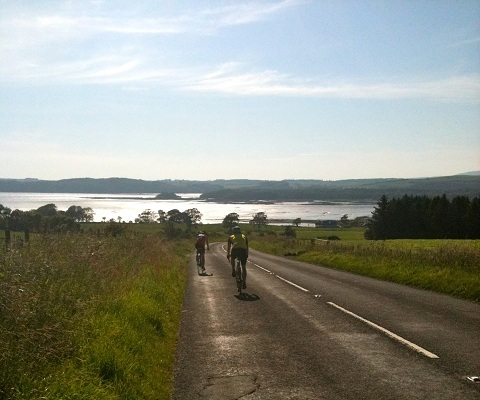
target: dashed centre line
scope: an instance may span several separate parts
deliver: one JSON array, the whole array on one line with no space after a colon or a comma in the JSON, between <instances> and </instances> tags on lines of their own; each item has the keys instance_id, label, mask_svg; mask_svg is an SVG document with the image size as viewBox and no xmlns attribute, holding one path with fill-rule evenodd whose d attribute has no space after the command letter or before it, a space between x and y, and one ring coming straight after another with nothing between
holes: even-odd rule
<instances>
[{"instance_id":1,"label":"dashed centre line","mask_svg":"<svg viewBox=\"0 0 480 400\"><path fill-rule=\"evenodd\" d=\"M261 269L266 272L270 274L274 274L272 272L265 268L255 263L253 263L253 265L260 269Z\"/></svg>"},{"instance_id":2,"label":"dashed centre line","mask_svg":"<svg viewBox=\"0 0 480 400\"><path fill-rule=\"evenodd\" d=\"M440 358L438 356L419 346L407 340L384 328L356 314L332 302L326 302L330 305L355 318L380 331L385 334L389 337L397 341L423 355L429 358L436 359Z\"/></svg>"},{"instance_id":3,"label":"dashed centre line","mask_svg":"<svg viewBox=\"0 0 480 400\"><path fill-rule=\"evenodd\" d=\"M278 275L275 275L277 278L297 288L305 292L309 292L309 290L302 287L288 280L283 278Z\"/></svg>"},{"instance_id":4,"label":"dashed centre line","mask_svg":"<svg viewBox=\"0 0 480 400\"><path fill-rule=\"evenodd\" d=\"M332 302L328 302L326 303L345 313L365 323L371 327L383 333L387 336L393 339L411 349L429 358L434 359L440 358L435 354L411 342L379 325L372 322L342 307ZM284 282L305 292L309 293L309 290L298 285L268 270L253 262L252 264L266 272L271 274ZM320 293L315 295L316 299L317 298L321 297Z\"/></svg>"}]
</instances>

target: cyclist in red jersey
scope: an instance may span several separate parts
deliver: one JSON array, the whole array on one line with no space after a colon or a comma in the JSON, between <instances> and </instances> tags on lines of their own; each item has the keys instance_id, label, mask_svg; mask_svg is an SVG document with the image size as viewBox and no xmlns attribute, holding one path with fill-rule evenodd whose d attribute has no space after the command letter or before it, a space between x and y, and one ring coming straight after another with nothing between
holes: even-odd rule
<instances>
[{"instance_id":1,"label":"cyclist in red jersey","mask_svg":"<svg viewBox=\"0 0 480 400\"><path fill-rule=\"evenodd\" d=\"M203 269L203 273L205 270L205 246L209 251L209 243L207 234L203 231L200 231L197 236L196 238L195 247L198 253L200 253L202 261Z\"/></svg>"}]
</instances>

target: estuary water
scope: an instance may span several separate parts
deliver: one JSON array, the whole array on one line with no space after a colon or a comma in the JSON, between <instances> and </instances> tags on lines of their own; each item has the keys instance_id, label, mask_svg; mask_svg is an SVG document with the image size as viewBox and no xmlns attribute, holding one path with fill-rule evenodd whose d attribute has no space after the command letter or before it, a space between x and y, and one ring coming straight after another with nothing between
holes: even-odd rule
<instances>
[{"instance_id":1,"label":"estuary water","mask_svg":"<svg viewBox=\"0 0 480 400\"><path fill-rule=\"evenodd\" d=\"M66 211L72 205L92 208L94 212L94 221L98 222L111 220L127 222L134 221L140 213L148 209L157 212L161 210L165 212L175 209L182 211L196 207L202 215L201 222L205 224L216 223L221 223L228 213L238 213L241 222L248 222L257 212L265 212L270 223L281 224L288 223L297 218L302 218L304 227L313 224L306 221L325 220L338 220L347 213L349 219L363 216L370 217L376 204L363 204L344 202L327 203L313 202L240 203L229 203L207 202L199 199L200 194L190 193L177 193L182 198L178 200L154 200L155 194L148 193L128 194L43 193L22 193L0 192L0 204L13 210L18 209L24 211L36 209L47 204L55 204L58 210Z\"/></svg>"}]
</instances>

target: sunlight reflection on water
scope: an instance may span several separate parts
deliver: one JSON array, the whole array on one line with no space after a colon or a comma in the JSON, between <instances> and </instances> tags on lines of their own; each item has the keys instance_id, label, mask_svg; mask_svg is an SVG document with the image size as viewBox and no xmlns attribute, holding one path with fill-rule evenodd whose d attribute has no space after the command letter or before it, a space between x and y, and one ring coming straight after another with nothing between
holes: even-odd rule
<instances>
[{"instance_id":1,"label":"sunlight reflection on water","mask_svg":"<svg viewBox=\"0 0 480 400\"><path fill-rule=\"evenodd\" d=\"M114 194L42 193L0 193L0 204L13 210L18 209L24 211L35 209L47 204L55 204L59 210L65 211L73 205L92 208L95 213L93 221L111 220L134 221L142 211L149 209L155 211L162 210L166 212L175 209L182 211L196 207L202 214L202 223L221 223L225 216L230 213L235 213L239 214L241 222L248 222L256 212L265 212L270 221L279 220L292 220L298 218L305 220L338 220L347 213L349 219L365 216L370 217L375 205L371 204L338 203L332 204L321 204L302 202L279 202L274 204L230 203L220 203L206 202L198 199L199 194L177 194L183 198L179 200L155 200L152 193L126 194Z\"/></svg>"}]
</instances>

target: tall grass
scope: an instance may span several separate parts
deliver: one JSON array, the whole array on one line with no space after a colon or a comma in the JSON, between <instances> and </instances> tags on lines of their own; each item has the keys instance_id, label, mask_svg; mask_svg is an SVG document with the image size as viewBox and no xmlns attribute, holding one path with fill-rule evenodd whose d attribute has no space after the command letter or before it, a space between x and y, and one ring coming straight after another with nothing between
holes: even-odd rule
<instances>
[{"instance_id":1,"label":"tall grass","mask_svg":"<svg viewBox=\"0 0 480 400\"><path fill-rule=\"evenodd\" d=\"M184 240L168 241L157 235L132 235L113 238L100 235L76 234L59 236L35 236L28 245L0 253L0 399L168 399L170 395L172 366L181 305L186 278L186 255L191 252L191 245Z\"/></svg>"},{"instance_id":2,"label":"tall grass","mask_svg":"<svg viewBox=\"0 0 480 400\"><path fill-rule=\"evenodd\" d=\"M296 236L303 239L289 239L278 235L253 235L250 241L252 248L282 256L289 255L299 260L355 273L435 291L474 301L480 301L480 240L402 240L372 241L362 240L346 230L338 230L336 235L332 230L326 234L336 236L343 240L317 240L311 235L312 230ZM316 237L322 237L327 233L317 231Z\"/></svg>"}]
</instances>

